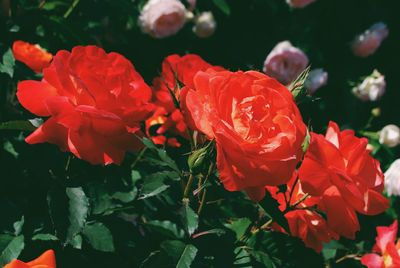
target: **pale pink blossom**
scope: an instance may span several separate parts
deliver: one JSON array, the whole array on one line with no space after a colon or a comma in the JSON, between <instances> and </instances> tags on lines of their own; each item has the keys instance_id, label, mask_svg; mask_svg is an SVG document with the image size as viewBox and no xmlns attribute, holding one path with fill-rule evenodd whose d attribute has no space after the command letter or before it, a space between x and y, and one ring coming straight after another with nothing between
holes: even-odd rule
<instances>
[{"instance_id":1,"label":"pale pink blossom","mask_svg":"<svg viewBox=\"0 0 400 268\"><path fill-rule=\"evenodd\" d=\"M351 47L354 54L359 57L366 57L375 53L380 46L383 40L387 38L389 31L387 27L384 23L380 22L373 25L363 33L355 37L352 43Z\"/></svg>"},{"instance_id":2,"label":"pale pink blossom","mask_svg":"<svg viewBox=\"0 0 400 268\"><path fill-rule=\"evenodd\" d=\"M398 126L391 124L388 125L386 125L379 133L379 142L389 147L394 147L400 144L400 129Z\"/></svg>"},{"instance_id":3,"label":"pale pink blossom","mask_svg":"<svg viewBox=\"0 0 400 268\"><path fill-rule=\"evenodd\" d=\"M139 20L139 24L142 31L156 38L162 38L170 36L176 34L184 25L186 21L186 14L187 12L185 7L180 1L176 0L149 0L143 8L140 15Z\"/></svg>"},{"instance_id":4,"label":"pale pink blossom","mask_svg":"<svg viewBox=\"0 0 400 268\"><path fill-rule=\"evenodd\" d=\"M303 51L298 48L294 47L289 41L284 41L277 44L269 54L265 60L263 70L266 74L271 76L275 78L283 84L287 85L294 81L298 76L307 66L309 62L308 58Z\"/></svg>"},{"instance_id":5,"label":"pale pink blossom","mask_svg":"<svg viewBox=\"0 0 400 268\"><path fill-rule=\"evenodd\" d=\"M308 5L316 1L314 0L286 0L287 3L290 7L295 8L303 8Z\"/></svg>"},{"instance_id":6,"label":"pale pink blossom","mask_svg":"<svg viewBox=\"0 0 400 268\"><path fill-rule=\"evenodd\" d=\"M369 76L364 79L362 83L357 86L353 88L353 92L356 97L363 101L376 101L380 99L385 92L386 88L386 84L385 77L380 73L376 70L374 70L374 72Z\"/></svg>"},{"instance_id":7,"label":"pale pink blossom","mask_svg":"<svg viewBox=\"0 0 400 268\"><path fill-rule=\"evenodd\" d=\"M388 195L390 196L394 195L395 196L400 196L400 159L398 159L393 162L389 168L385 173L385 189Z\"/></svg>"},{"instance_id":8,"label":"pale pink blossom","mask_svg":"<svg viewBox=\"0 0 400 268\"><path fill-rule=\"evenodd\" d=\"M194 33L199 37L201 38L205 38L210 36L215 32L217 25L217 24L212 13L213 12L201 12L195 19L195 24L193 28Z\"/></svg>"},{"instance_id":9,"label":"pale pink blossom","mask_svg":"<svg viewBox=\"0 0 400 268\"><path fill-rule=\"evenodd\" d=\"M305 83L305 87L307 90L309 94L313 94L321 87L327 84L328 78L328 73L322 69L321 68L319 69L315 69L311 71L310 72Z\"/></svg>"}]
</instances>

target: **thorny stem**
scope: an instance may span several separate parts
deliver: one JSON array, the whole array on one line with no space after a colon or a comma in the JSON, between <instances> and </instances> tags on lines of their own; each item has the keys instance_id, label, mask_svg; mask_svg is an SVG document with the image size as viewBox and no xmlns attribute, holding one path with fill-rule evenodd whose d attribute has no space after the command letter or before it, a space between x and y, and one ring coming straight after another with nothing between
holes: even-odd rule
<instances>
[{"instance_id":1,"label":"thorny stem","mask_svg":"<svg viewBox=\"0 0 400 268\"><path fill-rule=\"evenodd\" d=\"M290 205L291 200L294 192L294 190L299 180L299 177L297 176L293 185L290 192L289 196L289 200L287 202L287 206L285 207L289 207Z\"/></svg>"},{"instance_id":2,"label":"thorny stem","mask_svg":"<svg viewBox=\"0 0 400 268\"><path fill-rule=\"evenodd\" d=\"M291 208L297 208L295 207L301 203L311 195L307 193L308 194L306 194L300 199L291 206Z\"/></svg>"},{"instance_id":3,"label":"thorny stem","mask_svg":"<svg viewBox=\"0 0 400 268\"><path fill-rule=\"evenodd\" d=\"M131 165L131 169L133 169L139 161L140 161L147 149L147 147L146 147L142 149L139 154Z\"/></svg>"},{"instance_id":4,"label":"thorny stem","mask_svg":"<svg viewBox=\"0 0 400 268\"><path fill-rule=\"evenodd\" d=\"M188 202L187 201L191 187L193 183L194 179L194 175L190 173L188 181L184 190L183 199L184 202Z\"/></svg>"},{"instance_id":5,"label":"thorny stem","mask_svg":"<svg viewBox=\"0 0 400 268\"><path fill-rule=\"evenodd\" d=\"M335 261L337 262L335 263L339 263L347 259L349 259L360 260L361 258L356 254L348 254L350 255L346 255L342 257Z\"/></svg>"},{"instance_id":6,"label":"thorny stem","mask_svg":"<svg viewBox=\"0 0 400 268\"><path fill-rule=\"evenodd\" d=\"M78 4L80 0L74 0L74 1L67 11L65 13L63 16L64 19L67 19L74 9Z\"/></svg>"},{"instance_id":7,"label":"thorny stem","mask_svg":"<svg viewBox=\"0 0 400 268\"><path fill-rule=\"evenodd\" d=\"M264 230L268 229L271 224L272 224L273 220L271 219L269 220L259 228L262 230Z\"/></svg>"},{"instance_id":8,"label":"thorny stem","mask_svg":"<svg viewBox=\"0 0 400 268\"><path fill-rule=\"evenodd\" d=\"M199 196L202 193L197 215L198 214L199 216L203 208L206 196L207 190L208 189L203 189L205 190L200 191ZM215 164L213 163L211 163L209 167L208 171L203 183L204 185L207 182L213 171L215 167Z\"/></svg>"}]
</instances>

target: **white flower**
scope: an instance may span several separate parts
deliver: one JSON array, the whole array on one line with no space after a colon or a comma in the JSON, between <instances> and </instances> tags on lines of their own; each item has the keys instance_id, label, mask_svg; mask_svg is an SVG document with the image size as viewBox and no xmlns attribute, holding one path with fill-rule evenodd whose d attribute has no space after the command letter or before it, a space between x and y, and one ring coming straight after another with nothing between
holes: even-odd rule
<instances>
[{"instance_id":1,"label":"white flower","mask_svg":"<svg viewBox=\"0 0 400 268\"><path fill-rule=\"evenodd\" d=\"M385 23L381 22L373 25L363 33L355 37L352 43L352 50L354 54L359 57L366 57L374 53L380 46L383 40L387 38L389 31Z\"/></svg>"},{"instance_id":2,"label":"white flower","mask_svg":"<svg viewBox=\"0 0 400 268\"><path fill-rule=\"evenodd\" d=\"M353 88L353 93L360 99L364 101L377 101L385 92L386 88L386 84L385 77L380 73L376 70L374 70L374 72L369 76L364 79L362 83L357 86Z\"/></svg>"},{"instance_id":3,"label":"white flower","mask_svg":"<svg viewBox=\"0 0 400 268\"><path fill-rule=\"evenodd\" d=\"M290 7L295 8L302 8L316 1L314 0L286 0L287 3Z\"/></svg>"},{"instance_id":4,"label":"white flower","mask_svg":"<svg viewBox=\"0 0 400 268\"><path fill-rule=\"evenodd\" d=\"M143 8L139 17L139 24L142 31L156 38L162 38L176 34L184 25L186 21L186 10L184 6L180 1L176 0L149 0Z\"/></svg>"},{"instance_id":5,"label":"white flower","mask_svg":"<svg viewBox=\"0 0 400 268\"><path fill-rule=\"evenodd\" d=\"M297 77L307 66L309 61L307 56L299 49L295 47L288 41L284 41L277 44L270 53L265 60L263 70L266 74L271 76L275 78L285 85L287 85L297 78Z\"/></svg>"},{"instance_id":6,"label":"white flower","mask_svg":"<svg viewBox=\"0 0 400 268\"><path fill-rule=\"evenodd\" d=\"M324 70L320 68L321 69L315 69L311 71L310 71L309 75L306 80L304 85L307 90L309 94L313 94L321 87L327 84L328 78L328 73L324 71Z\"/></svg>"},{"instance_id":7,"label":"white flower","mask_svg":"<svg viewBox=\"0 0 400 268\"><path fill-rule=\"evenodd\" d=\"M379 142L389 147L394 147L400 144L400 129L398 126L391 124L386 126L379 132Z\"/></svg>"},{"instance_id":8,"label":"white flower","mask_svg":"<svg viewBox=\"0 0 400 268\"><path fill-rule=\"evenodd\" d=\"M390 196L394 195L395 196L400 196L400 159L398 159L393 162L389 168L385 173L385 188L388 195Z\"/></svg>"},{"instance_id":9,"label":"white flower","mask_svg":"<svg viewBox=\"0 0 400 268\"><path fill-rule=\"evenodd\" d=\"M195 25L193 28L194 33L199 37L201 38L205 38L211 36L215 31L217 25L213 15L212 12L202 12L196 17L195 21Z\"/></svg>"}]
</instances>

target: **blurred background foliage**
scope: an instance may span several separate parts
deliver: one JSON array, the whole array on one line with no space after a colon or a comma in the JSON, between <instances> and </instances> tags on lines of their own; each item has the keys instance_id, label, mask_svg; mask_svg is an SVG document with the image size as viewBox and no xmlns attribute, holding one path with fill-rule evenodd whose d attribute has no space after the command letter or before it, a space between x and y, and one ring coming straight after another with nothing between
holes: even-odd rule
<instances>
[{"instance_id":1,"label":"blurred background foliage","mask_svg":"<svg viewBox=\"0 0 400 268\"><path fill-rule=\"evenodd\" d=\"M213 201L202 212L198 230L209 232L194 239L189 238L182 221L181 190L173 169L160 168L160 154L151 148L130 172L137 155L130 155L121 167L94 167L58 151L57 147L46 144L30 146L22 141L27 132L1 131L0 165L1 169L0 190L0 261L22 252L21 259L32 259L49 247L56 250L59 267L173 267L186 251L194 253L192 267L234 267L234 262L239 267L323 267L323 258L303 246L301 242L276 233L250 232L250 222L260 221L257 209L239 193L228 193L220 187L210 187L209 199ZM300 104L304 118L316 132L323 132L329 120L337 121L343 128L377 131L388 123L400 125L400 78L398 67L400 36L399 2L395 0L319 0L303 9L290 9L284 0L225 0L229 8L220 8L218 0L198 0L196 11L212 11L219 26L213 37L202 39L194 36L190 22L177 35L164 39L154 39L142 33L137 25L139 10L146 1L124 0L81 0L67 1L1 0L0 51L3 55L17 39L39 44L52 53L79 45L94 44L119 53L130 59L148 83L159 74L162 60L169 54L197 53L211 63L235 70L261 69L265 58L278 41L289 40L308 55L312 68L324 68L329 74L328 84L316 93L316 99ZM322 255L332 267L361 267L358 261L349 259L336 264L341 257L372 248L376 226L389 224L399 214L398 199L392 199L393 207L388 214L374 217L361 217L362 229L355 242L343 240L327 245ZM24 65L16 61L12 77L5 73L0 74L0 122L34 117L20 107L15 97L16 83L21 80L41 78ZM352 55L349 45L354 37L378 21L384 21L391 32L375 55L362 59ZM351 87L375 69L386 76L387 91L382 100L374 103L361 102L351 94ZM399 154L398 149L388 150L384 148L376 153L385 169ZM381 108L381 115L368 123L374 107ZM171 150L168 154L179 155L181 151ZM253 251L242 250L250 245ZM213 179L209 184L219 184ZM186 168L184 163L177 164Z\"/></svg>"}]
</instances>

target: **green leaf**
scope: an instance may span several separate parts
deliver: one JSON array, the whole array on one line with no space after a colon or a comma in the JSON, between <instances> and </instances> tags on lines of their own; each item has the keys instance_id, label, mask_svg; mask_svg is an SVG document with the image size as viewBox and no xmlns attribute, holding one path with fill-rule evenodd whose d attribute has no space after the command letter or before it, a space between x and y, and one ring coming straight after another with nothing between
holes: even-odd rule
<instances>
[{"instance_id":1,"label":"green leaf","mask_svg":"<svg viewBox=\"0 0 400 268\"><path fill-rule=\"evenodd\" d=\"M77 234L83 229L89 210L89 201L81 187L74 188L67 188L66 193L69 199L69 215L70 225L68 229L67 236L67 243Z\"/></svg>"},{"instance_id":2,"label":"green leaf","mask_svg":"<svg viewBox=\"0 0 400 268\"><path fill-rule=\"evenodd\" d=\"M39 240L42 241L58 241L59 239L55 236L51 234L45 233L38 233L40 234L35 234L32 238L33 241Z\"/></svg>"},{"instance_id":3,"label":"green leaf","mask_svg":"<svg viewBox=\"0 0 400 268\"><path fill-rule=\"evenodd\" d=\"M14 73L15 59L13 55L12 50L9 48L3 55L2 62L0 65L0 71L1 73L5 73L9 75L12 79Z\"/></svg>"},{"instance_id":4,"label":"green leaf","mask_svg":"<svg viewBox=\"0 0 400 268\"><path fill-rule=\"evenodd\" d=\"M128 203L133 201L136 198L137 194L137 188L134 188L132 191L128 192L118 192L114 193L111 197L114 199L118 200L124 203Z\"/></svg>"},{"instance_id":5,"label":"green leaf","mask_svg":"<svg viewBox=\"0 0 400 268\"><path fill-rule=\"evenodd\" d=\"M70 243L70 244L74 249L78 249L81 250L82 248L82 236L79 234L76 235L71 239L69 243Z\"/></svg>"},{"instance_id":6,"label":"green leaf","mask_svg":"<svg viewBox=\"0 0 400 268\"><path fill-rule=\"evenodd\" d=\"M183 239L185 234L183 230L179 228L176 224L170 221L163 221L153 220L155 221L150 221L145 224L150 228L150 229L159 233L169 238L176 239Z\"/></svg>"},{"instance_id":7,"label":"green leaf","mask_svg":"<svg viewBox=\"0 0 400 268\"><path fill-rule=\"evenodd\" d=\"M169 188L169 186L163 183L164 179L163 177L149 177L151 178L146 178L142 187L139 199L143 199L158 195L159 194Z\"/></svg>"},{"instance_id":8,"label":"green leaf","mask_svg":"<svg viewBox=\"0 0 400 268\"><path fill-rule=\"evenodd\" d=\"M236 235L236 239L239 240L243 237L247 230L250 226L251 224L251 220L247 218L241 218L235 220L230 223L225 224L225 228L226 227L232 230Z\"/></svg>"},{"instance_id":9,"label":"green leaf","mask_svg":"<svg viewBox=\"0 0 400 268\"><path fill-rule=\"evenodd\" d=\"M185 248L185 243L182 242L178 240L165 240L167 241L163 241L160 246L165 252L165 253L173 259L174 263L177 263L179 260Z\"/></svg>"},{"instance_id":10,"label":"green leaf","mask_svg":"<svg viewBox=\"0 0 400 268\"><path fill-rule=\"evenodd\" d=\"M181 210L180 212L182 219L184 227L185 227L186 231L189 235L190 236L195 232L198 227L198 215L193 211L189 205L184 205Z\"/></svg>"},{"instance_id":11,"label":"green leaf","mask_svg":"<svg viewBox=\"0 0 400 268\"><path fill-rule=\"evenodd\" d=\"M29 121L19 120L13 120L15 121L1 122L0 125L0 130L14 130L29 131L33 131L37 128Z\"/></svg>"},{"instance_id":12,"label":"green leaf","mask_svg":"<svg viewBox=\"0 0 400 268\"><path fill-rule=\"evenodd\" d=\"M15 232L14 231L15 236L17 236L21 234L23 226L24 226L25 221L24 216L22 216L20 221L15 222L13 225Z\"/></svg>"},{"instance_id":13,"label":"green leaf","mask_svg":"<svg viewBox=\"0 0 400 268\"><path fill-rule=\"evenodd\" d=\"M83 231L83 234L86 238L91 246L95 249L104 252L114 252L115 250L113 239L111 232L104 224L100 223L93 223L95 224L86 225Z\"/></svg>"},{"instance_id":14,"label":"green leaf","mask_svg":"<svg viewBox=\"0 0 400 268\"><path fill-rule=\"evenodd\" d=\"M155 151L160 159L162 164L167 166L179 173L180 171L174 160L170 157L168 156L167 152L163 149L158 148L151 140L147 138L143 138L142 141L145 146L153 151Z\"/></svg>"},{"instance_id":15,"label":"green leaf","mask_svg":"<svg viewBox=\"0 0 400 268\"><path fill-rule=\"evenodd\" d=\"M229 6L225 0L213 0L214 3L224 14L229 16L231 11L230 12L230 8Z\"/></svg>"},{"instance_id":16,"label":"green leaf","mask_svg":"<svg viewBox=\"0 0 400 268\"><path fill-rule=\"evenodd\" d=\"M5 143L4 141L3 149L7 152L11 154L14 158L18 158L19 154L15 149L12 143L8 141L6 141Z\"/></svg>"},{"instance_id":17,"label":"green leaf","mask_svg":"<svg viewBox=\"0 0 400 268\"><path fill-rule=\"evenodd\" d=\"M18 258L18 257L24 248L25 244L24 241L24 237L25 236L21 235L20 236L14 237L2 251L0 257L0 266L4 266L13 260Z\"/></svg>"},{"instance_id":18,"label":"green leaf","mask_svg":"<svg viewBox=\"0 0 400 268\"><path fill-rule=\"evenodd\" d=\"M301 146L304 153L307 151L310 144L310 140L311 138L310 133L308 129L307 127L307 129L306 136Z\"/></svg>"},{"instance_id":19,"label":"green leaf","mask_svg":"<svg viewBox=\"0 0 400 268\"><path fill-rule=\"evenodd\" d=\"M269 255L267 253L260 251L251 251L251 255L253 256L256 261L262 264L267 268L274 268L276 267Z\"/></svg>"},{"instance_id":20,"label":"green leaf","mask_svg":"<svg viewBox=\"0 0 400 268\"><path fill-rule=\"evenodd\" d=\"M198 249L194 246L190 244L186 246L176 266L176 268L190 268L191 266L191 264L195 258L197 254Z\"/></svg>"},{"instance_id":21,"label":"green leaf","mask_svg":"<svg viewBox=\"0 0 400 268\"><path fill-rule=\"evenodd\" d=\"M273 198L269 192L270 191L265 191L266 194L263 200L260 201L259 204L270 218L272 219L281 226L284 230L290 234L289 226L287 220L282 213L279 208L279 203Z\"/></svg>"}]
</instances>

